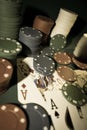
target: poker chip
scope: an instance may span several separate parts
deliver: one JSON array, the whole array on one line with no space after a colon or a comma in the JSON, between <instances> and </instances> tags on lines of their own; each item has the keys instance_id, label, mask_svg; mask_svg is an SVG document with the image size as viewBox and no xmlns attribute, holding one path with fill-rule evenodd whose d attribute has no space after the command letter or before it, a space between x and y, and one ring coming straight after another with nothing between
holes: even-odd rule
<instances>
[{"instance_id":1,"label":"poker chip","mask_svg":"<svg viewBox=\"0 0 87 130\"><path fill-rule=\"evenodd\" d=\"M65 52L57 52L55 53L54 54L54 58L57 63L61 64L65 64L66 65L71 63L71 59L69 55Z\"/></svg>"},{"instance_id":2,"label":"poker chip","mask_svg":"<svg viewBox=\"0 0 87 130\"><path fill-rule=\"evenodd\" d=\"M79 68L85 70L87 70L87 63L84 63L73 57L72 56L72 60L75 65Z\"/></svg>"},{"instance_id":3,"label":"poker chip","mask_svg":"<svg viewBox=\"0 0 87 130\"><path fill-rule=\"evenodd\" d=\"M62 92L64 96L67 100L68 101L74 105L79 106L81 106L87 103L87 97L84 92L82 88L81 90L81 86L80 88L79 85L70 83L65 83L62 87Z\"/></svg>"},{"instance_id":4,"label":"poker chip","mask_svg":"<svg viewBox=\"0 0 87 130\"><path fill-rule=\"evenodd\" d=\"M0 129L3 130L7 130L5 129L10 130L26 130L27 124L27 119L25 114L22 109L21 110L18 106L11 104L3 104L1 105L0 106Z\"/></svg>"},{"instance_id":5,"label":"poker chip","mask_svg":"<svg viewBox=\"0 0 87 130\"><path fill-rule=\"evenodd\" d=\"M19 29L22 22L22 16L21 14L23 2L22 0L15 0L17 1L11 0L0 0L0 37L9 37L13 39L17 39L18 37Z\"/></svg>"},{"instance_id":6,"label":"poker chip","mask_svg":"<svg viewBox=\"0 0 87 130\"><path fill-rule=\"evenodd\" d=\"M52 38L51 36L50 43L51 48L55 50L55 51L59 51L65 47L66 43L67 43L66 38L64 35L60 34L58 34L54 35Z\"/></svg>"},{"instance_id":7,"label":"poker chip","mask_svg":"<svg viewBox=\"0 0 87 130\"><path fill-rule=\"evenodd\" d=\"M54 53L54 50L50 47L45 47L45 48L41 50L41 54L51 57L53 57Z\"/></svg>"},{"instance_id":8,"label":"poker chip","mask_svg":"<svg viewBox=\"0 0 87 130\"><path fill-rule=\"evenodd\" d=\"M22 47L21 43L14 39L8 38L0 37L0 57L6 58L7 59L11 61L16 59L16 56L21 52L22 48Z\"/></svg>"},{"instance_id":9,"label":"poker chip","mask_svg":"<svg viewBox=\"0 0 87 130\"><path fill-rule=\"evenodd\" d=\"M60 77L67 81L75 81L76 80L76 76L74 70L73 71L70 67L64 66L60 66L57 68L57 72Z\"/></svg>"},{"instance_id":10,"label":"poker chip","mask_svg":"<svg viewBox=\"0 0 87 130\"><path fill-rule=\"evenodd\" d=\"M49 35L50 32L52 27L53 27L54 23L54 21L50 18L46 16L41 15L37 15L34 20L33 25L33 27L39 30L44 33L44 34Z\"/></svg>"},{"instance_id":11,"label":"poker chip","mask_svg":"<svg viewBox=\"0 0 87 130\"><path fill-rule=\"evenodd\" d=\"M13 71L13 67L11 63L7 60L2 58L0 58L0 94L1 94L8 89L10 81L12 77Z\"/></svg>"},{"instance_id":12,"label":"poker chip","mask_svg":"<svg viewBox=\"0 0 87 130\"><path fill-rule=\"evenodd\" d=\"M55 70L55 63L52 58L49 57L45 55L40 54L40 55L35 56L33 59L33 63L34 69L40 73L41 74L46 76L47 75L52 75L52 74Z\"/></svg>"},{"instance_id":13,"label":"poker chip","mask_svg":"<svg viewBox=\"0 0 87 130\"><path fill-rule=\"evenodd\" d=\"M30 103L26 105L21 106L25 109L25 110L28 116L29 120L29 126L28 130L50 130L50 123L49 116L46 110L41 106L37 104L33 103Z\"/></svg>"}]
</instances>

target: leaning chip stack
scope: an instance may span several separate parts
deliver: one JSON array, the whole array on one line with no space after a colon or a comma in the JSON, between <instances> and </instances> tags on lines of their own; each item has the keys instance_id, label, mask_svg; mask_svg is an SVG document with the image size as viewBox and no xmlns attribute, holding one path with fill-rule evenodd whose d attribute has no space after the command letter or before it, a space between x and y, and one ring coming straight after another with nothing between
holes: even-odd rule
<instances>
[{"instance_id":1,"label":"leaning chip stack","mask_svg":"<svg viewBox=\"0 0 87 130\"><path fill-rule=\"evenodd\" d=\"M22 46L21 43L20 43L17 41L13 39L9 38L0 37L0 57L8 59L10 61L11 61L12 64L14 64L17 56L21 51L22 50Z\"/></svg>"},{"instance_id":2,"label":"leaning chip stack","mask_svg":"<svg viewBox=\"0 0 87 130\"><path fill-rule=\"evenodd\" d=\"M13 39L17 39L18 37L19 29L21 25L22 21L22 11L21 13L22 9L22 6L23 0L0 0L0 36L5 37L9 37Z\"/></svg>"},{"instance_id":3,"label":"leaning chip stack","mask_svg":"<svg viewBox=\"0 0 87 130\"><path fill-rule=\"evenodd\" d=\"M0 94L1 94L6 91L9 87L10 82L12 77L13 71L13 67L11 63L7 60L3 58L0 58Z\"/></svg>"},{"instance_id":4,"label":"leaning chip stack","mask_svg":"<svg viewBox=\"0 0 87 130\"><path fill-rule=\"evenodd\" d=\"M33 63L34 69L39 73L45 76L52 75L55 70L55 63L53 59L45 55L41 54L39 55L34 56Z\"/></svg>"},{"instance_id":5,"label":"leaning chip stack","mask_svg":"<svg viewBox=\"0 0 87 130\"><path fill-rule=\"evenodd\" d=\"M39 52L40 50L40 45L42 41L42 36L43 36L41 32L38 30L34 28L30 27L22 27L21 29L20 27L19 37L19 41L25 45L26 47L30 49L31 53L31 54L35 54Z\"/></svg>"},{"instance_id":6,"label":"leaning chip stack","mask_svg":"<svg viewBox=\"0 0 87 130\"><path fill-rule=\"evenodd\" d=\"M67 36L71 30L71 29L73 26L76 20L77 20L78 14L73 12L74 11L71 11L66 9L60 8L58 16L55 22L56 23L52 31L50 36L52 37L57 34L61 34L65 36L66 38Z\"/></svg>"}]
</instances>

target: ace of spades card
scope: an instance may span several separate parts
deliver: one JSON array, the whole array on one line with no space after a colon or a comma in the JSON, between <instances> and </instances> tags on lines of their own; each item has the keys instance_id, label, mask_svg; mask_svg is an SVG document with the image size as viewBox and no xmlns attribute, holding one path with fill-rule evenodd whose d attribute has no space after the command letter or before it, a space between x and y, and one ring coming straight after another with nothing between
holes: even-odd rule
<instances>
[{"instance_id":1,"label":"ace of spades card","mask_svg":"<svg viewBox=\"0 0 87 130\"><path fill-rule=\"evenodd\" d=\"M66 106L67 102L67 101L63 99L65 98L63 98L60 90L58 91L55 89L51 90L53 91L47 91L44 93L46 100L48 108L47 109L50 114L52 120L55 130L59 129L62 130L69 130L69 129L65 121Z\"/></svg>"}]
</instances>

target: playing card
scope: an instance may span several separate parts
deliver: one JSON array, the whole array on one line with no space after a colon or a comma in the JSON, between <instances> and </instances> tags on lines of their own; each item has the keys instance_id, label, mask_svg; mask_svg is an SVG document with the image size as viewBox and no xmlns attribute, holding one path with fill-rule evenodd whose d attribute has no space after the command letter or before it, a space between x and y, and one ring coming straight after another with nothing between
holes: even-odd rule
<instances>
[{"instance_id":1,"label":"playing card","mask_svg":"<svg viewBox=\"0 0 87 130\"><path fill-rule=\"evenodd\" d=\"M44 106L45 104L45 102L41 94L36 86L33 81L31 76L30 75L24 79L17 84L17 88L18 92L17 90L18 94L18 98L19 102L22 102L20 103L24 104L32 102L37 103Z\"/></svg>"},{"instance_id":2,"label":"playing card","mask_svg":"<svg viewBox=\"0 0 87 130\"><path fill-rule=\"evenodd\" d=\"M53 123L55 128L55 130L59 129L61 130L65 129L63 130L68 130L69 129L65 121L66 106L67 102L66 104L66 101L64 101L61 95L61 91L60 90L58 91L55 89L51 90L53 91L46 91L44 94L46 99L47 105L48 103L48 108L47 109L49 112Z\"/></svg>"}]
</instances>

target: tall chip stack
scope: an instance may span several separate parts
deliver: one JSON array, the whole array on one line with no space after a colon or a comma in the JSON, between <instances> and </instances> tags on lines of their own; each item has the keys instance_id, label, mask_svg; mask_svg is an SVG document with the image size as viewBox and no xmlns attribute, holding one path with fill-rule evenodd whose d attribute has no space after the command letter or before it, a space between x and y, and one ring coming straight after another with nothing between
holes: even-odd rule
<instances>
[{"instance_id":1,"label":"tall chip stack","mask_svg":"<svg viewBox=\"0 0 87 130\"><path fill-rule=\"evenodd\" d=\"M60 8L60 10L57 18L55 22L56 23L51 33L51 37L52 37L57 34L61 34L65 36L66 38L67 36L71 30L71 29L73 26L76 20L77 20L78 14L70 10L64 9L65 8Z\"/></svg>"},{"instance_id":2,"label":"tall chip stack","mask_svg":"<svg viewBox=\"0 0 87 130\"><path fill-rule=\"evenodd\" d=\"M40 45L42 41L42 36L43 36L41 32L38 30L34 28L26 26L27 27L21 27L19 33L19 41L22 43L24 54L28 56L29 55L34 55L38 53L39 53L40 49Z\"/></svg>"},{"instance_id":3,"label":"tall chip stack","mask_svg":"<svg viewBox=\"0 0 87 130\"><path fill-rule=\"evenodd\" d=\"M0 0L0 37L8 37L13 39L17 39L18 37L19 29L22 22L22 8L23 0Z\"/></svg>"}]
</instances>

